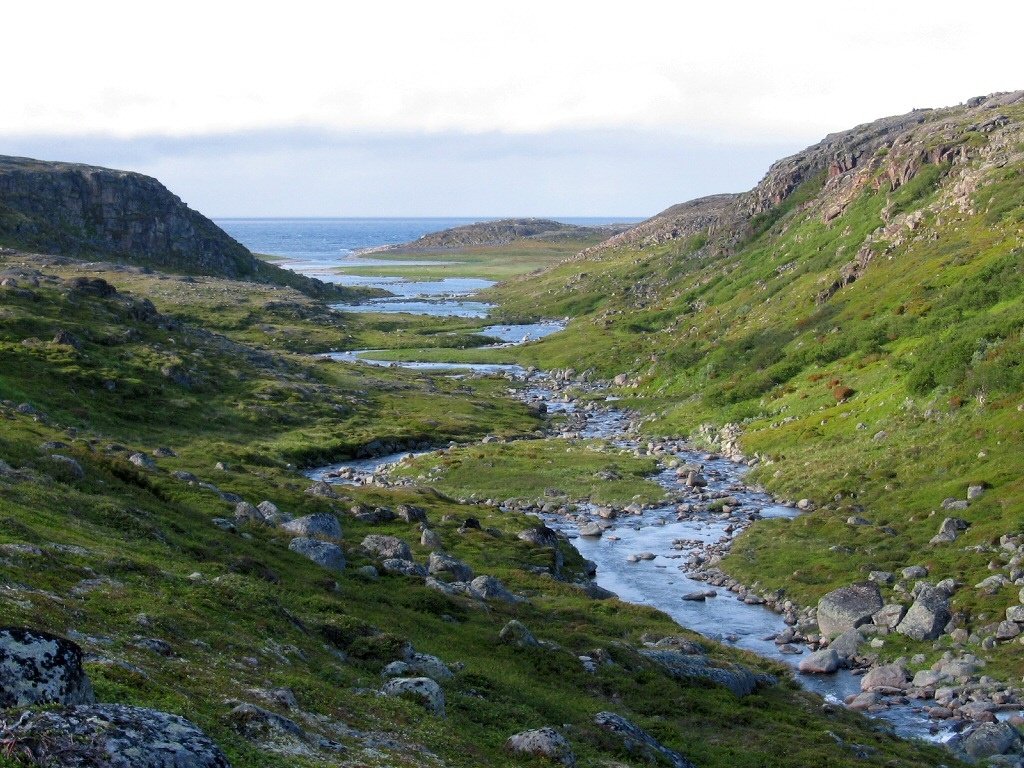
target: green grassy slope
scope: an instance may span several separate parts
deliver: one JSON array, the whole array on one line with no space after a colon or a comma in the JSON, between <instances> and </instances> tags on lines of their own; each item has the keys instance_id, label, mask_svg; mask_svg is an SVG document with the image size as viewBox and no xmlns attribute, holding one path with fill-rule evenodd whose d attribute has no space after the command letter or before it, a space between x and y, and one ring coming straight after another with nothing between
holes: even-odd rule
<instances>
[{"instance_id":1,"label":"green grassy slope","mask_svg":"<svg viewBox=\"0 0 1024 768\"><path fill-rule=\"evenodd\" d=\"M504 397L504 381L461 382L326 362L287 351L293 347L341 345L352 328L294 292L212 279L196 281L6 253L0 266L0 546L0 608L6 625L27 625L74 637L89 654L87 669L101 701L151 706L186 715L216 739L236 766L494 766L546 764L505 754L504 739L522 729L552 725L566 732L583 765L643 765L592 725L595 712L619 712L701 766L883 765L930 766L946 759L936 748L899 741L859 716L826 706L786 681L742 699L709 684L676 682L636 655L642 639L679 633L663 614L618 602L590 600L573 583L585 566L568 545L558 570L554 550L529 546L515 536L534 521L484 506L468 506L423 489L339 488L341 498L314 497L297 468L367 448L532 433L537 415ZM358 546L367 533L397 534L410 544L419 563L427 558L416 522L373 524L349 516L350 506L397 508L401 503L421 506L448 552L529 598L529 604L477 603L431 591L418 579L385 573L375 582L357 571L374 561ZM234 513L226 492L254 503L269 500L291 515L333 511L341 517L348 567L342 574L327 571L288 550L289 533L250 525L228 533L211 522ZM455 665L456 675L443 683L448 716L432 717L413 702L377 696L382 666L398 657L406 643ZM297 721L312 737L300 744L274 733L251 733L231 712L239 702L253 702ZM498 632L513 617L560 649L515 649L498 642ZM713 659L780 673L773 665L709 644ZM596 652L611 662L587 673L577 656ZM480 519L482 530L458 531L469 516ZM131 463L133 452L149 455L152 467ZM344 746L343 752L316 746L321 737ZM284 687L295 695L294 707L273 692ZM18 750L0 763L18 766Z\"/></svg>"},{"instance_id":2,"label":"green grassy slope","mask_svg":"<svg viewBox=\"0 0 1024 768\"><path fill-rule=\"evenodd\" d=\"M593 370L606 378L625 373L624 395L653 416L646 426L655 434L697 433L701 424L740 424L742 451L759 462L750 477L782 496L812 498L821 509L794 522L758 525L739 540L726 568L746 581L784 590L807 605L832 588L866 577L867 572L927 563L934 576L972 585L991 575L990 561L1012 570L999 546L1000 536L1024 533L1020 482L1024 389L1024 104L1015 96L891 119L836 135L777 166L703 233L653 242L623 242L579 256L534 278L509 282L495 291L508 315L573 316L570 331L523 349L522 362ZM1012 587L990 595L967 587L953 599L966 627L983 637L1017 596ZM944 516L964 517L972 527L953 545L928 546ZM994 665L1024 673L1024 648L1012 643L993 656ZM939 505L947 498L965 499L969 484L985 486L984 496L962 512L948 513ZM864 528L845 524L853 514L873 522Z\"/></svg>"}]
</instances>

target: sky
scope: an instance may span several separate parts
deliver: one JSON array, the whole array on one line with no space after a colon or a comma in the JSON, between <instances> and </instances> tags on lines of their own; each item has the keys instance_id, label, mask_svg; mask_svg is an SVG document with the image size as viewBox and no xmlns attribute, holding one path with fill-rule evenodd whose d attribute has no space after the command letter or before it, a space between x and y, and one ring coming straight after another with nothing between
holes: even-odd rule
<instances>
[{"instance_id":1,"label":"sky","mask_svg":"<svg viewBox=\"0 0 1024 768\"><path fill-rule=\"evenodd\" d=\"M6 70L0 110L0 154L89 163L154 175L192 207L210 216L647 216L694 197L753 188L772 162L854 125L917 108L955 105L977 95L1024 88L1024 62L1019 43L1024 3L990 0L978 9L944 0L760 1L594 3L574 0L473 0L252 3L182 0L169 4L91 0L37 0L4 8Z\"/></svg>"}]
</instances>

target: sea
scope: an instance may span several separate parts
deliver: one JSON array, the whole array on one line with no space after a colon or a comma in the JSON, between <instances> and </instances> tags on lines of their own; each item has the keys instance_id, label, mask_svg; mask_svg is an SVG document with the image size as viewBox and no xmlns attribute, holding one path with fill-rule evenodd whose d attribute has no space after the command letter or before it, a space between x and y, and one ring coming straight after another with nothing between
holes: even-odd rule
<instances>
[{"instance_id":1,"label":"sea","mask_svg":"<svg viewBox=\"0 0 1024 768\"><path fill-rule=\"evenodd\" d=\"M453 217L449 218L217 218L214 222L252 252L280 258L288 268L308 274L321 274L364 249L410 242L426 234L481 221L492 221L498 218ZM547 217L565 223L587 226L614 223L634 223L642 220L634 217Z\"/></svg>"}]
</instances>

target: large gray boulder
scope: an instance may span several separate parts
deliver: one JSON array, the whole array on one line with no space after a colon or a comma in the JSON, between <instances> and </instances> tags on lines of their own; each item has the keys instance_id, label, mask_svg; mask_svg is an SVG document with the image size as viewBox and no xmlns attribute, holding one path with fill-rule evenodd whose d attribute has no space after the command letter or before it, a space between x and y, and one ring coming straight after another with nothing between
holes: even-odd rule
<instances>
[{"instance_id":1,"label":"large gray boulder","mask_svg":"<svg viewBox=\"0 0 1024 768\"><path fill-rule=\"evenodd\" d=\"M391 559L396 559L409 561L413 560L410 546L401 539L395 536L373 534L365 537L360 545L370 553L375 554L384 560Z\"/></svg>"},{"instance_id":2,"label":"large gray boulder","mask_svg":"<svg viewBox=\"0 0 1024 768\"><path fill-rule=\"evenodd\" d=\"M896 628L897 632L916 640L935 640L941 635L945 626L950 620L952 616L949 603L949 596L946 591L932 586L925 586L920 591L915 601Z\"/></svg>"},{"instance_id":3,"label":"large gray boulder","mask_svg":"<svg viewBox=\"0 0 1024 768\"><path fill-rule=\"evenodd\" d=\"M568 741L560 734L552 728L547 727L517 733L507 739L504 749L510 753L528 755L543 758L551 762L571 767L576 765L576 758Z\"/></svg>"},{"instance_id":4,"label":"large gray boulder","mask_svg":"<svg viewBox=\"0 0 1024 768\"><path fill-rule=\"evenodd\" d=\"M930 540L930 544L936 544L952 542L958 538L960 532L969 528L969 523L963 519L950 517L944 519L937 534Z\"/></svg>"},{"instance_id":5,"label":"large gray boulder","mask_svg":"<svg viewBox=\"0 0 1024 768\"><path fill-rule=\"evenodd\" d=\"M899 664L892 664L875 667L868 671L861 679L861 691L870 691L879 689L888 690L905 690L910 680L910 676L905 667Z\"/></svg>"},{"instance_id":6,"label":"large gray boulder","mask_svg":"<svg viewBox=\"0 0 1024 768\"><path fill-rule=\"evenodd\" d=\"M106 768L230 768L230 763L217 744L191 722L178 715L145 708L114 704L92 704L34 713L12 725L5 735L32 750L35 758L32 764L52 768L68 768L72 766L102 766ZM60 749L52 749L52 745L61 745Z\"/></svg>"},{"instance_id":7,"label":"large gray boulder","mask_svg":"<svg viewBox=\"0 0 1024 768\"><path fill-rule=\"evenodd\" d=\"M342 539L342 531L339 520L335 515L327 513L319 513L301 517L281 524L280 528L296 535L307 537L320 537L334 539Z\"/></svg>"},{"instance_id":8,"label":"large gray boulder","mask_svg":"<svg viewBox=\"0 0 1024 768\"><path fill-rule=\"evenodd\" d=\"M430 553L427 567L429 573L433 575L444 574L449 574L457 581L465 582L473 580L473 571L472 567L452 556L444 553L435 551Z\"/></svg>"},{"instance_id":9,"label":"large gray boulder","mask_svg":"<svg viewBox=\"0 0 1024 768\"><path fill-rule=\"evenodd\" d=\"M426 677L417 677L413 678L394 678L385 683L382 689L382 693L387 696L394 697L410 698L421 704L431 713L440 717L445 717L445 699L443 691L436 681Z\"/></svg>"},{"instance_id":10,"label":"large gray boulder","mask_svg":"<svg viewBox=\"0 0 1024 768\"><path fill-rule=\"evenodd\" d=\"M521 531L518 535L519 539L536 546L557 548L559 539L557 533L552 529L544 525L533 527Z\"/></svg>"},{"instance_id":11,"label":"large gray boulder","mask_svg":"<svg viewBox=\"0 0 1024 768\"><path fill-rule=\"evenodd\" d=\"M655 663L670 675L678 679L687 680L699 679L709 681L727 688L738 697L749 695L761 684L775 684L777 679L769 675L759 675L740 665L716 666L703 654L686 652L678 650L644 649L639 651L640 655Z\"/></svg>"},{"instance_id":12,"label":"large gray boulder","mask_svg":"<svg viewBox=\"0 0 1024 768\"><path fill-rule=\"evenodd\" d=\"M827 648L815 652L801 659L799 666L799 671L804 673L817 674L828 674L836 672L839 668L840 664L840 660L839 656L833 648Z\"/></svg>"},{"instance_id":13,"label":"large gray boulder","mask_svg":"<svg viewBox=\"0 0 1024 768\"><path fill-rule=\"evenodd\" d=\"M336 544L308 537L298 537L291 540L289 546L290 550L299 554L328 569L339 571L344 571L346 567L346 559L341 548Z\"/></svg>"},{"instance_id":14,"label":"large gray boulder","mask_svg":"<svg viewBox=\"0 0 1024 768\"><path fill-rule=\"evenodd\" d=\"M1007 753L1012 748L1020 745L1021 739L1018 733L1011 725L1001 722L995 723L983 723L975 727L963 742L964 751L972 758L977 760Z\"/></svg>"},{"instance_id":15,"label":"large gray boulder","mask_svg":"<svg viewBox=\"0 0 1024 768\"><path fill-rule=\"evenodd\" d=\"M873 614L884 606L878 584L874 582L861 582L850 586L840 588L823 596L819 601L817 608L817 619L820 632L826 636L836 635L870 622Z\"/></svg>"},{"instance_id":16,"label":"large gray boulder","mask_svg":"<svg viewBox=\"0 0 1024 768\"><path fill-rule=\"evenodd\" d=\"M0 708L53 704L74 705L95 703L93 688L83 668L81 648L70 640L29 628L8 627L0 629Z\"/></svg>"},{"instance_id":17,"label":"large gray boulder","mask_svg":"<svg viewBox=\"0 0 1024 768\"><path fill-rule=\"evenodd\" d=\"M525 598L520 597L510 592L496 577L488 575L483 575L472 580L471 586L484 600L500 600L511 603L521 602L525 602Z\"/></svg>"},{"instance_id":18,"label":"large gray boulder","mask_svg":"<svg viewBox=\"0 0 1024 768\"><path fill-rule=\"evenodd\" d=\"M540 644L527 627L517 620L510 620L499 633L499 641L504 644L511 645L515 647L538 647Z\"/></svg>"},{"instance_id":19,"label":"large gray boulder","mask_svg":"<svg viewBox=\"0 0 1024 768\"><path fill-rule=\"evenodd\" d=\"M626 751L637 756L645 762L659 764L666 763L673 768L696 768L693 763L679 753L664 746L644 731L623 717L614 713L605 711L595 715L594 722L599 728L619 739Z\"/></svg>"}]
</instances>

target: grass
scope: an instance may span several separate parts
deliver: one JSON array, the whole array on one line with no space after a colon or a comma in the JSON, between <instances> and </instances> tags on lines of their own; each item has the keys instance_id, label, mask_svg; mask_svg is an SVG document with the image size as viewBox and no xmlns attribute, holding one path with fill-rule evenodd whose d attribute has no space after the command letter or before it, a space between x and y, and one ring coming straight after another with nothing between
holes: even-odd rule
<instances>
[{"instance_id":1,"label":"grass","mask_svg":"<svg viewBox=\"0 0 1024 768\"><path fill-rule=\"evenodd\" d=\"M929 766L946 759L938 748L894 739L860 717L829 709L785 682L741 700L715 687L681 684L642 661L633 650L643 639L681 633L677 626L658 611L617 601L590 601L574 584L585 565L572 547L560 545L565 564L556 574L554 551L529 546L515 536L536 519L459 501L432 488L344 487L338 499L311 496L299 468L372 448L533 433L538 417L506 397L504 380L463 381L328 362L296 352L332 338L365 333L381 318L353 321L281 289L203 279L195 283L134 272L103 272L69 262L56 266L38 263L44 276L28 295L4 290L0 331L0 458L15 471L0 473L0 607L8 624L23 624L79 638L91 658L87 666L100 700L161 708L188 716L219 743L235 766L419 765L492 766L527 764L503 753L504 739L522 729L554 724L566 730L582 764L640 764L591 725L595 712L612 709L703 765L780 766L798 764ZM427 558L416 523L369 524L348 515L355 506L421 506L447 551L530 599L528 603L479 605L428 589L421 581L389 573L368 581L357 570L374 562L358 544L369 533L398 535L410 544L419 563ZM534 442L469 446L446 454L449 480L459 477L453 463L499 462L501 487L526 494L551 481L570 494L599 494L592 473L613 466L625 479L610 499L643 494L650 463L588 444ZM267 499L294 515L329 512L341 517L348 568L342 573L328 572L288 550L289 535L279 529L252 526L226 533L210 521L234 512L223 491L255 503ZM445 684L447 718L429 717L413 703L379 697L380 672L403 642L463 667ZM343 756L314 749L306 756L283 755L252 742L233 727L229 713L239 700L270 707L349 749ZM514 617L563 650L519 650L497 643L498 631ZM68 288L84 269L118 288L106 296ZM770 663L708 644L713 658L780 672ZM587 674L576 656L602 649L614 663ZM287 711L260 693L282 687L293 690L299 707ZM126 457L163 446L174 449L147 470ZM876 750L865 760L839 746L829 733ZM141 638L161 638L173 649L168 658L138 645ZM270 317L293 333L259 331L258 323ZM484 530L458 531L467 516L478 517ZM29 257L18 254L3 265L18 272ZM49 457L53 452L75 460L83 471ZM36 550L2 547L30 543Z\"/></svg>"}]
</instances>

